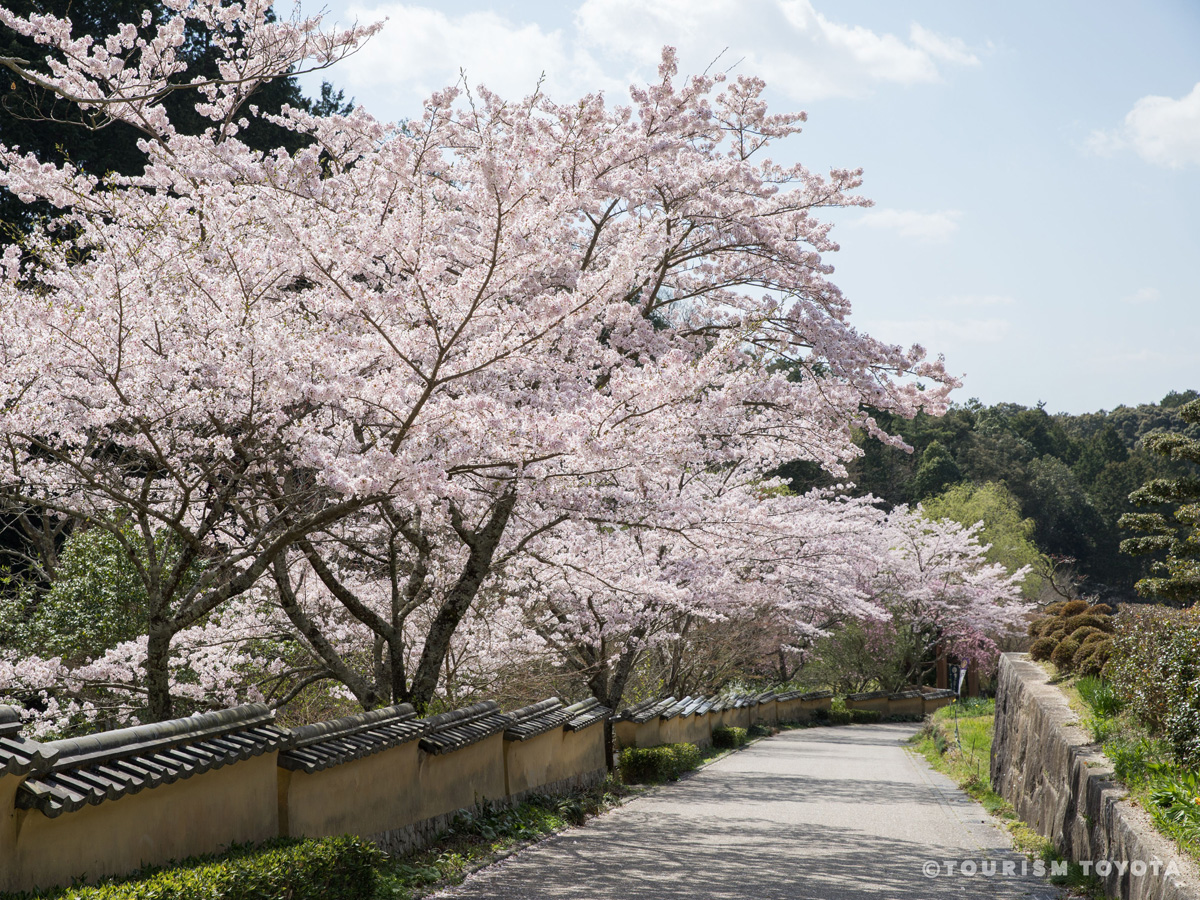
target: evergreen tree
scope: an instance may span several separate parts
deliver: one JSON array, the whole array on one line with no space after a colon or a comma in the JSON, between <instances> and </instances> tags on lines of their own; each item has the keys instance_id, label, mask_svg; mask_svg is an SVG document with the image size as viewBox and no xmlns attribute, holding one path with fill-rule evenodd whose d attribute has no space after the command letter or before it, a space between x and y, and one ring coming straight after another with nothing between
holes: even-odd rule
<instances>
[{"instance_id":1,"label":"evergreen tree","mask_svg":"<svg viewBox=\"0 0 1200 900\"><path fill-rule=\"evenodd\" d=\"M1157 507L1156 511L1126 514L1121 520L1121 526L1139 534L1122 542L1121 549L1130 554L1165 554L1153 565L1153 574L1137 582L1137 590L1144 596L1181 605L1191 605L1200 599L1200 478L1196 474L1200 461L1200 441L1178 433L1162 433L1147 437L1143 444L1152 453L1178 463L1190 464L1191 473L1180 477L1151 479L1129 497L1135 504L1142 507ZM1193 399L1178 409L1185 422L1200 425L1200 399Z\"/></svg>"}]
</instances>

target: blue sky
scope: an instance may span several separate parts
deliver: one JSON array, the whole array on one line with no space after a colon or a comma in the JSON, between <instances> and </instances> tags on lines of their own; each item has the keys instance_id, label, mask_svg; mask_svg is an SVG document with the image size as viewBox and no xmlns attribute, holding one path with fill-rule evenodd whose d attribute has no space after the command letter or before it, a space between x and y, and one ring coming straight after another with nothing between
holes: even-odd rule
<instances>
[{"instance_id":1,"label":"blue sky","mask_svg":"<svg viewBox=\"0 0 1200 900\"><path fill-rule=\"evenodd\" d=\"M1007 401L1076 413L1158 400L1170 390L1200 387L1200 3L1190 0L1142 2L904 2L871 0L579 0L573 3L489 2L398 3L381 0L326 0L329 22L389 20L369 46L325 75L381 119L415 115L425 95L465 75L507 96L525 95L544 71L547 90L561 100L599 89L619 103L629 83L652 77L662 44L678 46L684 72L701 71L716 57L767 80L772 108L808 111L808 126L773 155L813 168L863 167L874 209L835 211L835 280L854 304L853 321L863 330L894 343L922 343L965 379L958 400ZM304 0L306 14L321 7Z\"/></svg>"}]
</instances>

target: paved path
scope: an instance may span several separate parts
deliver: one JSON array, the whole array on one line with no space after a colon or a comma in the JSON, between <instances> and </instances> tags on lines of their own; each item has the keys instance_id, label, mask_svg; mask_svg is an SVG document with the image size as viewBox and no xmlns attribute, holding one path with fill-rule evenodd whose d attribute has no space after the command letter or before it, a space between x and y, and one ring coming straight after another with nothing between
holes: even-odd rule
<instances>
[{"instance_id":1,"label":"paved path","mask_svg":"<svg viewBox=\"0 0 1200 900\"><path fill-rule=\"evenodd\" d=\"M1025 857L1009 849L1009 840L980 806L903 747L917 727L906 723L791 730L720 760L682 782L659 789L579 828L571 829L475 875L437 897L507 900L699 900L939 900L943 898L1058 898L1058 891L1036 877L946 876L945 860L1011 862L1019 873ZM940 861L940 877L926 878L921 867L929 861Z\"/></svg>"}]
</instances>

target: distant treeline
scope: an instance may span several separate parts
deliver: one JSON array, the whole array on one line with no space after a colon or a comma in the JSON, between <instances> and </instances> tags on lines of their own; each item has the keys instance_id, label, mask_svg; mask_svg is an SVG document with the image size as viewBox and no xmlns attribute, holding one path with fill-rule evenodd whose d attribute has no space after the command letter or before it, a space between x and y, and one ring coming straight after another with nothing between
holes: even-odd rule
<instances>
[{"instance_id":1,"label":"distant treeline","mask_svg":"<svg viewBox=\"0 0 1200 900\"><path fill-rule=\"evenodd\" d=\"M936 496L955 484L966 482L981 486L990 482L1004 485L1019 502L1022 515L1034 521L1033 539L1041 550L1054 557L1073 557L1084 591L1118 599L1135 599L1134 583L1148 573L1149 559L1131 557L1118 550L1123 534L1116 524L1123 513L1135 510L1127 496L1150 478L1200 474L1142 449L1142 438L1154 433L1173 432L1200 439L1200 427L1183 422L1177 408L1199 396L1196 390L1168 393L1161 402L1077 415L1047 413L1043 403L1034 408L1004 403L988 407L973 399L938 418L922 415L910 421L881 414L876 417L887 431L901 435L915 450L909 454L862 435L856 440L865 454L848 466L855 493L877 495L889 504L914 503ZM792 463L778 470L798 491L832 482L812 464Z\"/></svg>"}]
</instances>

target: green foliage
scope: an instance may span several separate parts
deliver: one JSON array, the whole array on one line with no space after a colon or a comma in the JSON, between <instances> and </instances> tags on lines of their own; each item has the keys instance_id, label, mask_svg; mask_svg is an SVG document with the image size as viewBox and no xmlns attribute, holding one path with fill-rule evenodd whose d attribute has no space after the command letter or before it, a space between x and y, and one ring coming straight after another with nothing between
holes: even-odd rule
<instances>
[{"instance_id":1,"label":"green foliage","mask_svg":"<svg viewBox=\"0 0 1200 900\"><path fill-rule=\"evenodd\" d=\"M958 484L941 494L922 502L925 513L929 519L949 519L965 526L984 523L977 536L981 544L991 545L986 555L988 562L1002 565L1011 573L1029 565L1031 570L1022 584L1022 595L1030 599L1037 597L1046 581L1038 572L1049 570L1049 561L1032 540L1036 525L1032 519L1022 517L1017 499L1004 485L990 482L980 485L966 483Z\"/></svg>"},{"instance_id":2,"label":"green foliage","mask_svg":"<svg viewBox=\"0 0 1200 900\"><path fill-rule=\"evenodd\" d=\"M750 738L746 729L734 726L730 727L719 726L713 729L713 747L720 749L736 749L746 744Z\"/></svg>"},{"instance_id":3,"label":"green foliage","mask_svg":"<svg viewBox=\"0 0 1200 900\"><path fill-rule=\"evenodd\" d=\"M1153 776L1146 793L1146 806L1159 829L1181 843L1200 845L1200 772L1160 771Z\"/></svg>"},{"instance_id":4,"label":"green foliage","mask_svg":"<svg viewBox=\"0 0 1200 900\"><path fill-rule=\"evenodd\" d=\"M619 755L619 767L623 780L627 783L658 783L677 780L683 774L695 768L700 763L701 755L697 747L689 743L677 743L648 748L625 748Z\"/></svg>"},{"instance_id":5,"label":"green foliage","mask_svg":"<svg viewBox=\"0 0 1200 900\"><path fill-rule=\"evenodd\" d=\"M106 882L95 886L60 889L18 896L68 900L251 900L363 900L374 895L378 869L385 856L373 845L357 837L344 836L310 840L280 839L258 846L236 846L224 855L200 857L169 869L148 869L130 879Z\"/></svg>"},{"instance_id":6,"label":"green foliage","mask_svg":"<svg viewBox=\"0 0 1200 900\"><path fill-rule=\"evenodd\" d=\"M149 602L144 573L149 567L147 559L132 559L121 542L128 537L127 546L141 547L141 538L135 532L136 525L128 521L111 529L97 526L78 530L63 543L53 584L41 595L31 594L32 586L26 585L17 602L10 601L0 613L8 638L29 651L73 661L96 657L108 649L146 633L149 615ZM180 556L164 530L156 534L156 552L158 564L168 570ZM192 579L199 576L198 567L189 574Z\"/></svg>"},{"instance_id":7,"label":"green foliage","mask_svg":"<svg viewBox=\"0 0 1200 900\"><path fill-rule=\"evenodd\" d=\"M1130 499L1140 508L1151 511L1125 514L1120 521L1121 526L1139 535L1122 541L1121 550L1132 555L1156 555L1161 557L1152 564L1152 576L1137 581L1137 591L1144 596L1181 604L1190 604L1200 600L1200 477L1196 474L1200 465L1200 438L1169 432L1148 436L1144 442L1147 450L1170 461L1190 467L1187 474L1172 478L1152 478L1131 494ZM1200 425L1200 399L1194 399L1179 407L1179 416L1190 425Z\"/></svg>"},{"instance_id":8,"label":"green foliage","mask_svg":"<svg viewBox=\"0 0 1200 900\"><path fill-rule=\"evenodd\" d=\"M1019 519L1033 522L1031 541L1041 553L1074 559L1075 568L1095 592L1109 588L1119 595L1131 592L1136 581L1149 573L1149 561L1119 553L1122 534L1117 520L1136 509L1128 498L1131 491L1148 480L1198 474L1193 466L1152 453L1140 443L1151 434L1171 431L1200 440L1200 425L1189 424L1181 418L1182 398L1196 396L1192 390L1168 395L1162 402L1080 415L1052 415L1040 406L1032 409L1009 403L986 407L974 400L953 407L939 419L921 414L911 421L876 412L880 426L903 437L916 451L910 454L860 434L855 437L864 454L848 464L849 479L860 494L872 494L891 504L929 502L946 487L932 488L940 478L931 477L935 468L951 478L950 462L961 475L951 479L979 489L991 484L1001 486L1016 499ZM834 483L816 467L797 463L781 466L778 472L798 491ZM932 444L940 446L925 458Z\"/></svg>"},{"instance_id":9,"label":"green foliage","mask_svg":"<svg viewBox=\"0 0 1200 900\"><path fill-rule=\"evenodd\" d=\"M1126 612L1119 618L1109 670L1115 690L1128 705L1131 712L1152 734L1164 738L1180 765L1191 768L1200 767L1200 608L1176 610L1164 606Z\"/></svg>"},{"instance_id":10,"label":"green foliage","mask_svg":"<svg viewBox=\"0 0 1200 900\"><path fill-rule=\"evenodd\" d=\"M935 440L930 442L922 454L920 463L914 477L914 491L920 496L925 497L937 494L962 479L962 472L946 448L939 441Z\"/></svg>"}]
</instances>

